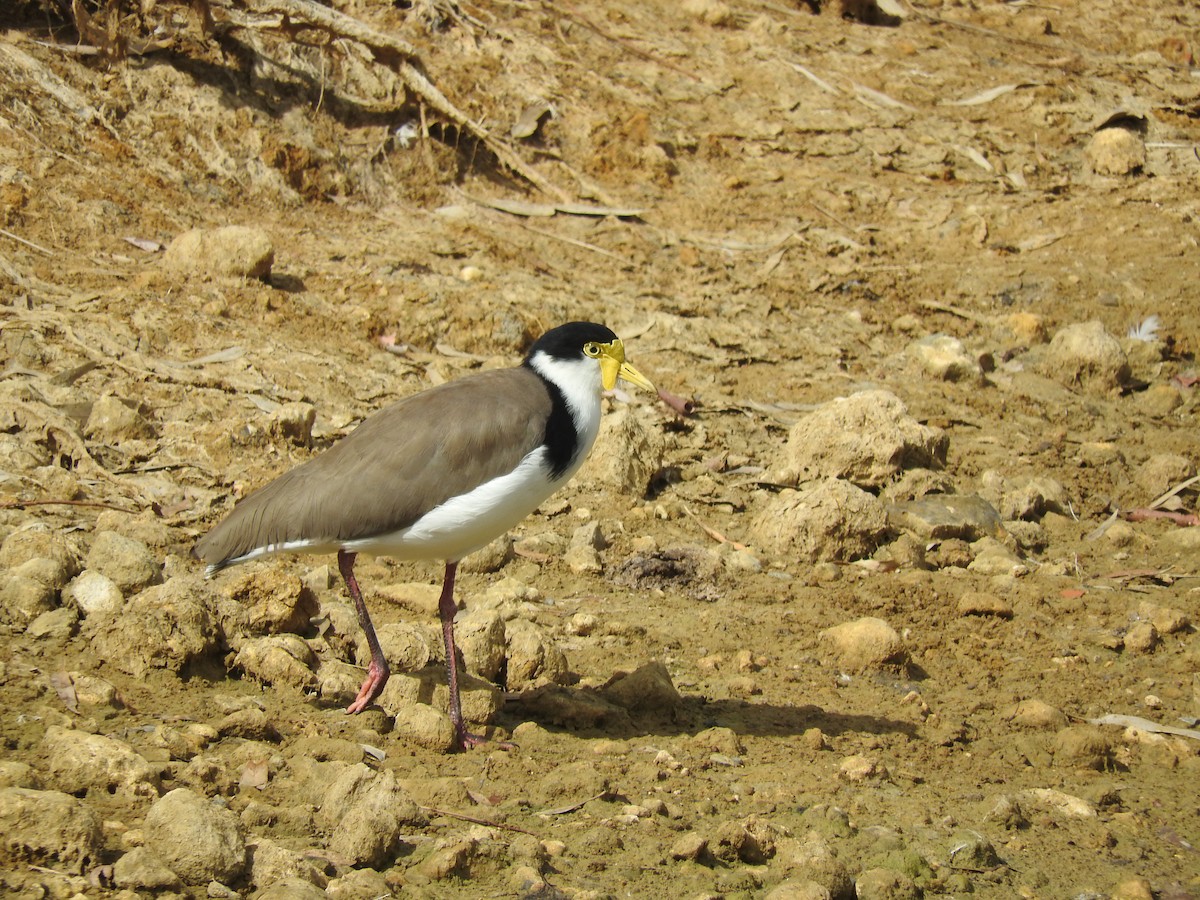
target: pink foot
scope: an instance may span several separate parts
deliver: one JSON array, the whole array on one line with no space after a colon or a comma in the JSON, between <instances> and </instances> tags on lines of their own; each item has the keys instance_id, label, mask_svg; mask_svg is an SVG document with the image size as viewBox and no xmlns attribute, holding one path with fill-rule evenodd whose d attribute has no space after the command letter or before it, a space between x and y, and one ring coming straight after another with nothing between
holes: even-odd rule
<instances>
[{"instance_id":1,"label":"pink foot","mask_svg":"<svg viewBox=\"0 0 1200 900\"><path fill-rule=\"evenodd\" d=\"M379 666L374 658L368 666L367 675L355 699L346 709L346 714L355 714L360 712L370 705L383 690L390 676L390 670L385 663Z\"/></svg>"}]
</instances>

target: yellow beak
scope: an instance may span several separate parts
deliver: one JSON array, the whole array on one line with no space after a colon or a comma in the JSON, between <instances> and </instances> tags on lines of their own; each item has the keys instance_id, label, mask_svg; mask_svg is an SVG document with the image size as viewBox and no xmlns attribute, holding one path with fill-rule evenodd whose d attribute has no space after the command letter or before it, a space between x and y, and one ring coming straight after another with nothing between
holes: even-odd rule
<instances>
[{"instance_id":1,"label":"yellow beak","mask_svg":"<svg viewBox=\"0 0 1200 900\"><path fill-rule=\"evenodd\" d=\"M625 355L622 342L618 339L610 343L601 345L601 353L599 359L602 377L602 383L605 390L613 390L619 378L650 391L655 391L653 384L633 366L625 361Z\"/></svg>"}]
</instances>

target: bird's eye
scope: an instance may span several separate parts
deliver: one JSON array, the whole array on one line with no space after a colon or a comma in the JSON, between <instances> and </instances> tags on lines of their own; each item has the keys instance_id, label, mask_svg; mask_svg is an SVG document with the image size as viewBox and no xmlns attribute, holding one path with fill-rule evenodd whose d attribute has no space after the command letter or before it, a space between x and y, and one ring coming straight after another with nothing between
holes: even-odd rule
<instances>
[{"instance_id":1,"label":"bird's eye","mask_svg":"<svg viewBox=\"0 0 1200 900\"><path fill-rule=\"evenodd\" d=\"M600 356L600 346L594 342L589 342L584 345L583 350L586 355L594 358Z\"/></svg>"}]
</instances>

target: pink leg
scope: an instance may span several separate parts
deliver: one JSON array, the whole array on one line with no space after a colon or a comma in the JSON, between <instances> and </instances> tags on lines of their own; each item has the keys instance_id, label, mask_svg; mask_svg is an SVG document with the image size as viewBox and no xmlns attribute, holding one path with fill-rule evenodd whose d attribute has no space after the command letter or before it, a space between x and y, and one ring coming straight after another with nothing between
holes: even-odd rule
<instances>
[{"instance_id":1,"label":"pink leg","mask_svg":"<svg viewBox=\"0 0 1200 900\"><path fill-rule=\"evenodd\" d=\"M338 554L339 569L355 606L360 625L366 637L371 653L371 658L367 671L367 675L355 699L346 709L347 714L354 714L362 711L381 693L390 675L390 668L384 656L364 601L354 575L353 570L356 554L341 550Z\"/></svg>"}]
</instances>

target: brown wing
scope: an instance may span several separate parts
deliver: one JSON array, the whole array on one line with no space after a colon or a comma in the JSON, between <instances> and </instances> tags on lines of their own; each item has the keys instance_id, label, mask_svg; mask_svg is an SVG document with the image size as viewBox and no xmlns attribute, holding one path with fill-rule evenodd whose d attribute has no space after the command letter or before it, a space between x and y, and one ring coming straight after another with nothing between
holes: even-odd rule
<instances>
[{"instance_id":1,"label":"brown wing","mask_svg":"<svg viewBox=\"0 0 1200 900\"><path fill-rule=\"evenodd\" d=\"M196 544L194 554L211 565L218 565L261 547L292 541L342 541L373 536L404 528L446 500L508 472L543 441L551 404L549 393L539 377L524 367L479 373L413 395L373 415L331 449L281 476L238 504L232 513Z\"/></svg>"}]
</instances>

